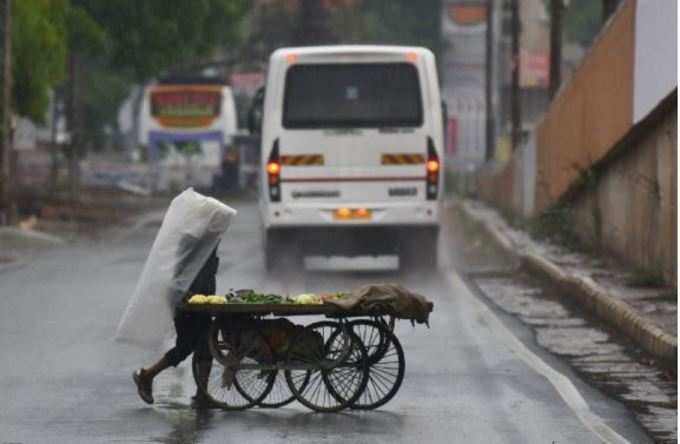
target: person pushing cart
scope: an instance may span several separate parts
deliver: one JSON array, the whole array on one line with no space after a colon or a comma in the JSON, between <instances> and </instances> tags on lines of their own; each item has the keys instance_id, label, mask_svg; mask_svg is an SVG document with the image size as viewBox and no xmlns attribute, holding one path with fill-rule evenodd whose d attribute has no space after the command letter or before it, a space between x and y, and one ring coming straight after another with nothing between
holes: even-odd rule
<instances>
[{"instance_id":1,"label":"person pushing cart","mask_svg":"<svg viewBox=\"0 0 680 444\"><path fill-rule=\"evenodd\" d=\"M212 367L212 357L208 348L207 336L211 320L208 314L183 312L179 309L191 295L198 294L216 294L216 275L219 265L217 246L236 211L218 201L188 189L173 200L166 214L137 285L117 331L117 339L157 350L172 330L173 324L176 337L174 345L153 365L135 371L132 377L142 401L153 404L153 380L161 372L171 366L175 367L194 352L198 369L197 383L206 383ZM210 406L209 400L197 386L196 392L191 404L198 407ZM174 270L170 275L166 270Z\"/></svg>"}]
</instances>

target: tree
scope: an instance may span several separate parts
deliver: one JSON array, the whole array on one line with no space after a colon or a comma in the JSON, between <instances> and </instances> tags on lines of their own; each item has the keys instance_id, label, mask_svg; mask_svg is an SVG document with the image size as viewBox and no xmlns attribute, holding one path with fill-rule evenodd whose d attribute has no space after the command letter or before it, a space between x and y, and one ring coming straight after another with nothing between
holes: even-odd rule
<instances>
[{"instance_id":1,"label":"tree","mask_svg":"<svg viewBox=\"0 0 680 444\"><path fill-rule=\"evenodd\" d=\"M66 44L66 31L64 10L65 0L23 0L13 2L12 16L14 23L12 30L13 86L13 109L16 114L29 118L39 123L44 122L48 108L50 90L64 79Z\"/></svg>"},{"instance_id":2,"label":"tree","mask_svg":"<svg viewBox=\"0 0 680 444\"><path fill-rule=\"evenodd\" d=\"M565 7L564 12L564 27L565 41L579 44L586 48L590 46L594 38L598 33L602 25L603 7L603 2L590 0L572 0L563 2ZM547 10L551 10L550 0L543 0ZM612 3L608 1L604 2L608 4Z\"/></svg>"},{"instance_id":3,"label":"tree","mask_svg":"<svg viewBox=\"0 0 680 444\"><path fill-rule=\"evenodd\" d=\"M295 44L300 46L330 44L336 42L336 38L330 28L329 23L329 12L325 4L318 0L298 0L298 16L295 37Z\"/></svg>"},{"instance_id":4,"label":"tree","mask_svg":"<svg viewBox=\"0 0 680 444\"><path fill-rule=\"evenodd\" d=\"M590 0L571 0L568 4L565 16L565 30L567 41L578 43L586 48L589 47L593 40L600 30L602 23L602 2Z\"/></svg>"},{"instance_id":5,"label":"tree","mask_svg":"<svg viewBox=\"0 0 680 444\"><path fill-rule=\"evenodd\" d=\"M349 9L338 9L334 15L335 33L342 42L356 43L357 42L368 43L414 45L428 47L437 55L441 48L441 17L442 5L441 0L393 0L389 1L379 0L362 0Z\"/></svg>"},{"instance_id":6,"label":"tree","mask_svg":"<svg viewBox=\"0 0 680 444\"><path fill-rule=\"evenodd\" d=\"M17 0L12 3L12 67L13 85L12 96L13 112L39 123L44 122L49 102L49 92L64 82L61 88L66 98L72 142L66 153L69 158L71 178L77 177L77 157L84 152L86 146L99 144L105 128L116 128L117 110L135 82L142 83L166 69L181 67L209 54L215 47L227 44L237 36L237 24L249 6L249 0Z\"/></svg>"},{"instance_id":7,"label":"tree","mask_svg":"<svg viewBox=\"0 0 680 444\"><path fill-rule=\"evenodd\" d=\"M162 70L181 65L208 54L218 45L227 43L235 37L238 22L243 16L249 4L248 0L148 0L141 1L135 0L73 0L74 4L78 5L105 29L111 40L110 67L118 71L130 71L136 81L144 81L159 74Z\"/></svg>"},{"instance_id":8,"label":"tree","mask_svg":"<svg viewBox=\"0 0 680 444\"><path fill-rule=\"evenodd\" d=\"M177 69L210 54L215 47L226 44L236 37L237 22L243 17L249 0L148 0L70 0L69 41L70 45L68 87L70 94L70 120L73 147L68 153L70 158L84 154L87 148L102 146L108 129L117 129L117 111L135 83L142 83L168 69ZM136 110L139 106L141 95L136 102ZM74 170L71 177L77 176L78 172Z\"/></svg>"}]
</instances>

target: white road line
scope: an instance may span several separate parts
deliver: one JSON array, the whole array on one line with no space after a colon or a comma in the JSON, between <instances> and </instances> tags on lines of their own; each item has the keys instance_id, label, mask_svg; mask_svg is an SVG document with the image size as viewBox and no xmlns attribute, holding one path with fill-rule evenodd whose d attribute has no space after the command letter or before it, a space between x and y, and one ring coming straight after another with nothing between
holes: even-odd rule
<instances>
[{"instance_id":1,"label":"white road line","mask_svg":"<svg viewBox=\"0 0 680 444\"><path fill-rule=\"evenodd\" d=\"M554 369L529 349L515 336L487 306L469 291L463 291L464 295L476 308L481 315L488 321L488 325L502 338L506 345L528 365L538 373L546 378L554 387L568 406L585 426L600 438L603 443L610 444L631 444L628 440L624 438L610 427L596 414L590 408L581 394L568 377ZM453 290L457 285L454 275L450 266L451 262L450 256L446 254L444 266L446 271L444 274L448 284ZM467 287L464 283L460 284Z\"/></svg>"}]
</instances>

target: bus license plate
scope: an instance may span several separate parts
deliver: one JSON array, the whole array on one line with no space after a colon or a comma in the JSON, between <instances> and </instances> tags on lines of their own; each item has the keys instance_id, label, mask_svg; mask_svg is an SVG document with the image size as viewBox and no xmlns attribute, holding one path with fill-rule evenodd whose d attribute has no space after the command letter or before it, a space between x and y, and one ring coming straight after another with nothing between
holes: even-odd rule
<instances>
[{"instance_id":1,"label":"bus license plate","mask_svg":"<svg viewBox=\"0 0 680 444\"><path fill-rule=\"evenodd\" d=\"M370 209L360 208L358 209L341 208L334 210L334 220L370 220L372 217L372 213Z\"/></svg>"}]
</instances>

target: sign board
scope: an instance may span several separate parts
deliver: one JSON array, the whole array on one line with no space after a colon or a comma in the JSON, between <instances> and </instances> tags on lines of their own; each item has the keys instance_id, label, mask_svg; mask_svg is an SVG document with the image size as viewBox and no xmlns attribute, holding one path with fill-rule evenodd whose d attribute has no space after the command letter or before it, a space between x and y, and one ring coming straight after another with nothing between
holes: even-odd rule
<instances>
[{"instance_id":1,"label":"sign board","mask_svg":"<svg viewBox=\"0 0 680 444\"><path fill-rule=\"evenodd\" d=\"M210 127L220 114L222 98L221 87L186 86L168 87L161 86L151 91L150 96L150 106L151 116L156 119L160 126L167 128L199 128Z\"/></svg>"},{"instance_id":2,"label":"sign board","mask_svg":"<svg viewBox=\"0 0 680 444\"><path fill-rule=\"evenodd\" d=\"M549 68L550 64L548 51L531 51L523 49L520 52L520 86L530 88L534 87L545 88L549 86Z\"/></svg>"}]
</instances>

